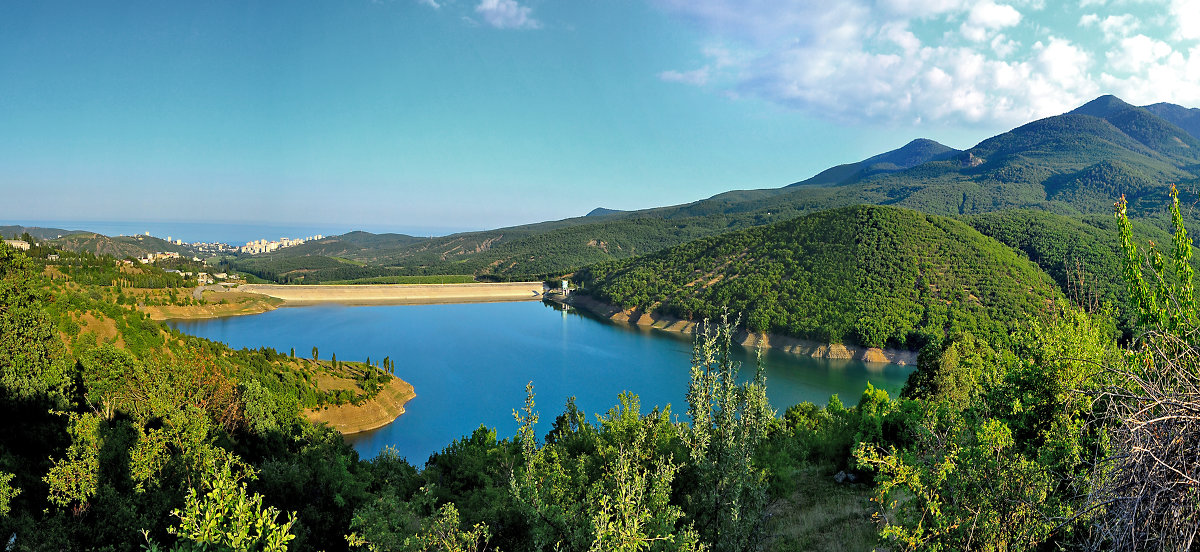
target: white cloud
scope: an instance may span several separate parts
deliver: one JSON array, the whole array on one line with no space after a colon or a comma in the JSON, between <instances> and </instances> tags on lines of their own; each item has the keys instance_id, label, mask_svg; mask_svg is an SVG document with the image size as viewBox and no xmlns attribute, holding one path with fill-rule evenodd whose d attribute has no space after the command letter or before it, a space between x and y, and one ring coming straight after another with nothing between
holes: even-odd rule
<instances>
[{"instance_id":1,"label":"white cloud","mask_svg":"<svg viewBox=\"0 0 1200 552\"><path fill-rule=\"evenodd\" d=\"M662 72L658 75L660 79L666 82L675 82L699 86L707 83L710 69L706 66L699 69L688 71L682 71L670 70Z\"/></svg>"},{"instance_id":2,"label":"white cloud","mask_svg":"<svg viewBox=\"0 0 1200 552\"><path fill-rule=\"evenodd\" d=\"M880 0L879 5L893 14L914 17L927 17L958 10L964 5L964 0Z\"/></svg>"},{"instance_id":3,"label":"white cloud","mask_svg":"<svg viewBox=\"0 0 1200 552\"><path fill-rule=\"evenodd\" d=\"M1173 37L1178 40L1200 40L1200 0L1171 0L1169 11L1176 24L1176 28Z\"/></svg>"},{"instance_id":4,"label":"white cloud","mask_svg":"<svg viewBox=\"0 0 1200 552\"><path fill-rule=\"evenodd\" d=\"M1142 104L1169 101L1191 107L1200 106L1200 44L1186 51L1174 51L1152 63L1141 67L1140 74L1123 77L1118 77L1106 72L1100 76L1100 83L1121 97L1136 104Z\"/></svg>"},{"instance_id":5,"label":"white cloud","mask_svg":"<svg viewBox=\"0 0 1200 552\"><path fill-rule=\"evenodd\" d=\"M1019 23L1021 19L1021 13L1010 5L996 4L988 0L974 5L968 15L967 22L974 25L990 29L998 29L1013 26Z\"/></svg>"},{"instance_id":6,"label":"white cloud","mask_svg":"<svg viewBox=\"0 0 1200 552\"><path fill-rule=\"evenodd\" d=\"M996 53L997 57L1002 59L1010 56L1019 49L1020 44L1014 40L1009 39L1003 34L998 34L991 40L990 44L992 51Z\"/></svg>"},{"instance_id":7,"label":"white cloud","mask_svg":"<svg viewBox=\"0 0 1200 552\"><path fill-rule=\"evenodd\" d=\"M1082 16L1079 22L1080 27L1096 27L1100 29L1106 40L1112 42L1131 35L1142 28L1142 22L1131 14L1113 15L1101 18L1096 13L1090 13Z\"/></svg>"},{"instance_id":8,"label":"white cloud","mask_svg":"<svg viewBox=\"0 0 1200 552\"><path fill-rule=\"evenodd\" d=\"M1128 36L1141 28L1141 23L1132 14L1126 14L1122 15L1111 15L1100 21L1099 27L1104 34L1106 39L1111 41L1123 37Z\"/></svg>"},{"instance_id":9,"label":"white cloud","mask_svg":"<svg viewBox=\"0 0 1200 552\"><path fill-rule=\"evenodd\" d=\"M422 4L430 7L436 9L440 9L441 5L435 0L416 0L418 4Z\"/></svg>"},{"instance_id":10,"label":"white cloud","mask_svg":"<svg viewBox=\"0 0 1200 552\"><path fill-rule=\"evenodd\" d=\"M1076 29L1062 29L1032 16L1027 18L1014 6L1037 10L1040 0L981 1L936 0L922 13L918 0L842 0L833 4L793 0L652 0L668 13L691 22L709 34L705 42L722 46L704 51L707 62L699 69L687 68L659 73L660 80L704 86L732 98L756 98L837 121L978 123L991 125L1020 123L1069 110L1103 93L1129 94L1128 101L1167 101L1200 107L1200 53L1171 45L1165 37L1150 40L1136 31L1150 25L1154 13L1138 17L1090 13L1079 18L1079 25L1104 33L1106 41L1076 41L1068 38ZM1165 16L1168 8L1164 1L1155 8ZM1116 5L1144 0L1117 0Z\"/></svg>"},{"instance_id":11,"label":"white cloud","mask_svg":"<svg viewBox=\"0 0 1200 552\"><path fill-rule=\"evenodd\" d=\"M1011 6L999 4L986 0L974 5L969 11L966 19L960 27L960 31L966 39L976 42L982 42L989 39L994 31L1016 25L1021 21L1021 13Z\"/></svg>"},{"instance_id":12,"label":"white cloud","mask_svg":"<svg viewBox=\"0 0 1200 552\"><path fill-rule=\"evenodd\" d=\"M1173 47L1166 43L1141 34L1120 40L1118 49L1111 50L1107 55L1110 69L1120 72L1131 73L1140 73L1174 53Z\"/></svg>"},{"instance_id":13,"label":"white cloud","mask_svg":"<svg viewBox=\"0 0 1200 552\"><path fill-rule=\"evenodd\" d=\"M1034 47L1037 63L1040 67L1042 74L1049 80L1060 84L1065 88L1083 87L1090 80L1088 69L1090 62L1090 56L1079 47L1064 39L1051 37L1048 44L1037 43Z\"/></svg>"},{"instance_id":14,"label":"white cloud","mask_svg":"<svg viewBox=\"0 0 1200 552\"><path fill-rule=\"evenodd\" d=\"M482 0L475 8L475 12L481 16L488 25L501 29L535 29L541 26L540 22L531 16L532 9L526 6L522 6L515 0Z\"/></svg>"}]
</instances>

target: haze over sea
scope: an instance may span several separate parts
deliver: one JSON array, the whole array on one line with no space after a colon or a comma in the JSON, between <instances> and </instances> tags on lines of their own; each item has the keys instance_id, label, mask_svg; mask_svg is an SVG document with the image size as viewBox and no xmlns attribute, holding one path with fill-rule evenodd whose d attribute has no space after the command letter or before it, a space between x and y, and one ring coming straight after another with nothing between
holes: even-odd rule
<instances>
[{"instance_id":1,"label":"haze over sea","mask_svg":"<svg viewBox=\"0 0 1200 552\"><path fill-rule=\"evenodd\" d=\"M0 225L19 225L93 232L109 236L128 235L141 235L149 231L153 237L178 239L188 243L201 242L220 242L232 245L239 245L260 239L275 240L281 237L298 238L320 234L327 236L338 235L357 230L379 233L401 233L416 236L440 236L475 229L456 227L419 227L379 225L309 224L304 225L296 224L287 225L273 224L205 222L178 222L162 221L150 222L51 220L0 220Z\"/></svg>"}]
</instances>

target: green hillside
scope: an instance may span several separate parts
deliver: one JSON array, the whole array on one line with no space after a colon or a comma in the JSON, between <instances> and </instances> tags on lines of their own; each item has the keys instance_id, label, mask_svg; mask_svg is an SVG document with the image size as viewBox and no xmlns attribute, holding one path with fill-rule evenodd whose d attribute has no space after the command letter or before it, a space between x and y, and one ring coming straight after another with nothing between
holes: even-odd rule
<instances>
[{"instance_id":1,"label":"green hillside","mask_svg":"<svg viewBox=\"0 0 1200 552\"><path fill-rule=\"evenodd\" d=\"M1194 137L1200 138L1200 109L1194 108L1185 108L1181 106L1164 102L1150 105L1143 107L1147 110L1185 130Z\"/></svg>"},{"instance_id":2,"label":"green hillside","mask_svg":"<svg viewBox=\"0 0 1200 552\"><path fill-rule=\"evenodd\" d=\"M95 255L107 255L117 258L140 257L150 253L163 252L174 252L190 255L194 252L191 247L184 245L176 245L159 238L148 236L123 236L111 237L93 233L75 233L50 241L53 246L70 251L91 253Z\"/></svg>"},{"instance_id":3,"label":"green hillside","mask_svg":"<svg viewBox=\"0 0 1200 552\"><path fill-rule=\"evenodd\" d=\"M744 315L749 329L831 342L855 342L869 346L918 347L951 331L967 330L994 343L1004 343L1010 330L1060 296L1051 278L1017 253L959 221L903 209L879 206L857 206L826 211L782 223L704 239L629 261L597 264L578 272L576 278L586 294L615 305L694 319L717 317L723 307Z\"/></svg>"},{"instance_id":4,"label":"green hillside","mask_svg":"<svg viewBox=\"0 0 1200 552\"><path fill-rule=\"evenodd\" d=\"M1098 215L1076 218L1039 211L1015 210L964 217L963 221L982 233L1022 253L1051 277L1063 293L1080 306L1094 311L1109 305L1115 308L1117 321L1125 329L1131 328L1131 315L1123 273L1119 236L1116 221L1112 216ZM1156 226L1144 223L1134 223L1134 238L1144 247L1150 240L1163 245L1170 243L1171 236Z\"/></svg>"},{"instance_id":5,"label":"green hillside","mask_svg":"<svg viewBox=\"0 0 1200 552\"><path fill-rule=\"evenodd\" d=\"M37 239L54 239L79 231L74 231L57 228L35 227L29 227L18 225L0 225L0 236L6 238L14 238L26 233Z\"/></svg>"}]
</instances>

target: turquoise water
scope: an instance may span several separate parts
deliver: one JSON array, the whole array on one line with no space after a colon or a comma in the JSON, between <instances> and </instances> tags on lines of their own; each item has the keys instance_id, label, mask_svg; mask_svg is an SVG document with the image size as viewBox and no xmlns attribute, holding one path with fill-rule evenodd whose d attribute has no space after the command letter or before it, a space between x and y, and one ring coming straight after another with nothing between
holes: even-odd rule
<instances>
[{"instance_id":1,"label":"turquoise water","mask_svg":"<svg viewBox=\"0 0 1200 552\"><path fill-rule=\"evenodd\" d=\"M533 381L540 418L539 433L546 433L570 395L589 416L612 408L620 391L638 393L644 411L670 403L673 414L684 415L691 354L690 340L680 335L616 325L574 312L565 313L540 302L498 303L383 306L350 306L330 305L283 308L258 315L172 323L183 332L226 343L235 348L266 346L307 356L315 344L323 359L335 352L340 360L379 360L387 356L395 361L397 375L414 386L417 396L406 405L407 412L387 427L347 438L365 459L373 457L386 446L394 446L415 465L422 465L428 456L483 424L511 437L517 428L511 412L524 404L526 382ZM867 382L894 393L901 387L912 367L821 360L768 351L764 354L769 401L780 413L790 405L807 400L824 405L835 392L848 404L855 404ZM739 349L743 377L753 377L753 352Z\"/></svg>"}]
</instances>

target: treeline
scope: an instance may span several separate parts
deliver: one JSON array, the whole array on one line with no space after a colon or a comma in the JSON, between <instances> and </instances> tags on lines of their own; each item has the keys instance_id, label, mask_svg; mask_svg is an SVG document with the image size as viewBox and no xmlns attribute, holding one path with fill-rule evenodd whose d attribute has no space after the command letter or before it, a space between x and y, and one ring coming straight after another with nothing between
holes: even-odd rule
<instances>
[{"instance_id":1,"label":"treeline","mask_svg":"<svg viewBox=\"0 0 1200 552\"><path fill-rule=\"evenodd\" d=\"M1099 215L1077 218L1036 211L1016 210L965 217L963 221L984 234L1022 253L1050 276L1066 296L1083 308L1093 311L1111 307L1120 328L1130 337L1135 326L1123 276L1121 244L1116 221L1113 217ZM1135 239L1142 243L1170 243L1171 235L1154 225L1143 222L1132 222L1131 227ZM1190 264L1200 267L1195 259Z\"/></svg>"},{"instance_id":2,"label":"treeline","mask_svg":"<svg viewBox=\"0 0 1200 552\"><path fill-rule=\"evenodd\" d=\"M98 256L88 252L79 253L47 247L48 252L44 255L33 256L48 266L52 266L57 273L78 284L96 286L117 286L148 289L162 289L192 287L197 285L196 277L186 278L180 273L168 272L158 266L136 263L131 266L125 266L118 260L106 255ZM57 260L46 260L49 254L59 255Z\"/></svg>"},{"instance_id":3,"label":"treeline","mask_svg":"<svg viewBox=\"0 0 1200 552\"><path fill-rule=\"evenodd\" d=\"M1024 318L1061 296L1047 276L1013 251L958 221L890 207L859 206L826 211L778 224L699 240L633 260L596 264L576 272L575 279L585 293L610 304L697 320L719 316L724 309L744 314L748 329L835 343L853 342L872 347L890 346L916 349L949 333L970 332L1000 344Z\"/></svg>"}]
</instances>

